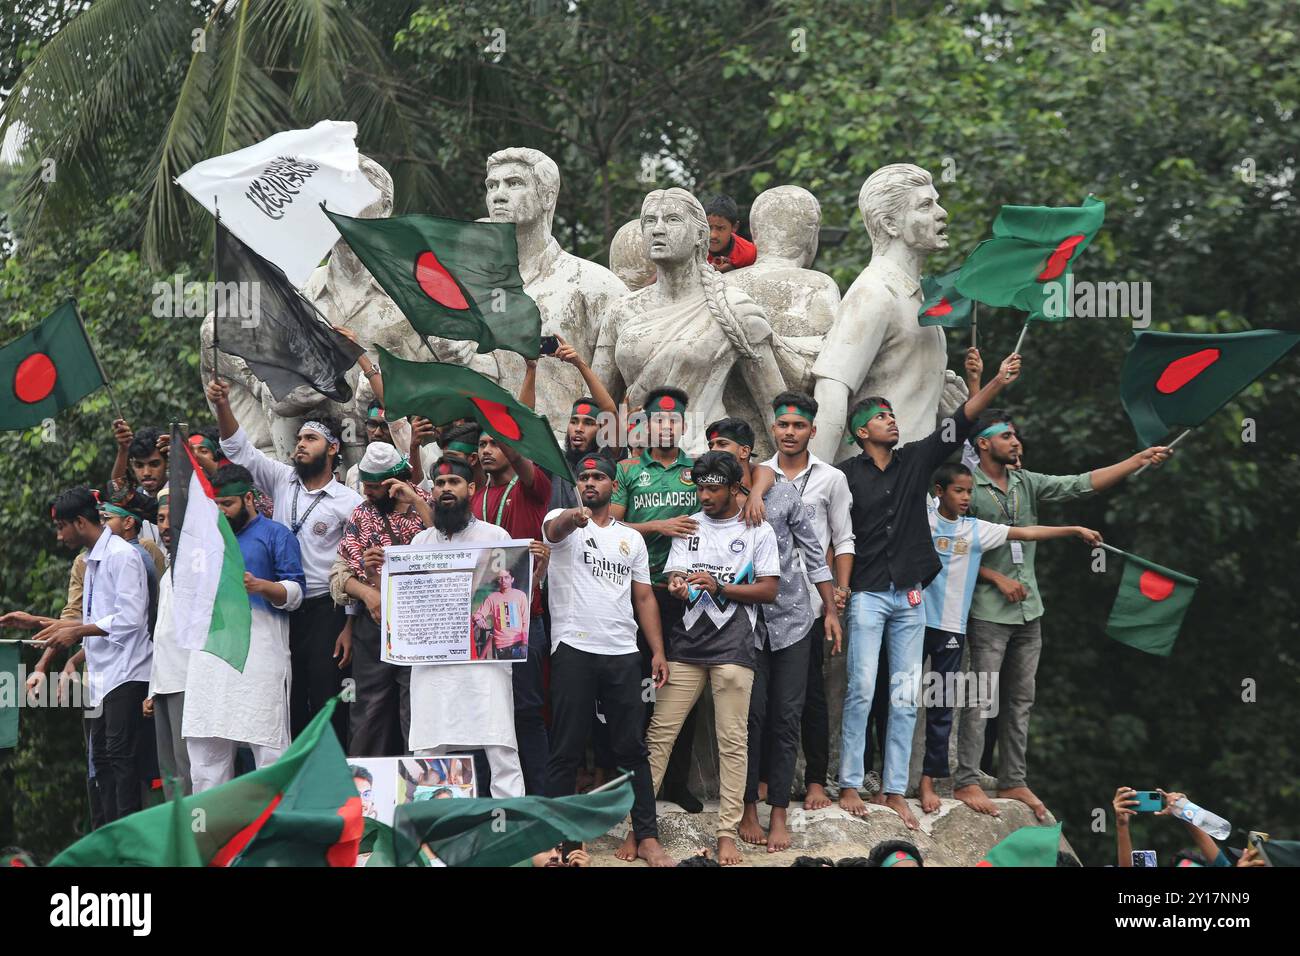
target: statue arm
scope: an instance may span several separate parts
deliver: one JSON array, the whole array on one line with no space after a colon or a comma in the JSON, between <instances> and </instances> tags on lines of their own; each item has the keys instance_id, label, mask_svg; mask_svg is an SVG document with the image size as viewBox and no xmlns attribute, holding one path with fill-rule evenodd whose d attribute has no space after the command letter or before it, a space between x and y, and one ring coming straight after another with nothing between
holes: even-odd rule
<instances>
[{"instance_id":1,"label":"statue arm","mask_svg":"<svg viewBox=\"0 0 1300 956\"><path fill-rule=\"evenodd\" d=\"M617 341L617 328L623 317L623 309L620 303L605 311L590 368L595 377L605 385L612 401L624 394L625 386L614 358L615 349ZM593 394L593 398L599 397Z\"/></svg>"},{"instance_id":2,"label":"statue arm","mask_svg":"<svg viewBox=\"0 0 1300 956\"><path fill-rule=\"evenodd\" d=\"M818 434L813 440L813 453L832 463L837 456L847 421L849 399L865 379L881 348L888 322L886 310L852 300L841 302L835 321L827 335L824 348L813 369L816 380L814 396L819 404L818 419Z\"/></svg>"}]
</instances>

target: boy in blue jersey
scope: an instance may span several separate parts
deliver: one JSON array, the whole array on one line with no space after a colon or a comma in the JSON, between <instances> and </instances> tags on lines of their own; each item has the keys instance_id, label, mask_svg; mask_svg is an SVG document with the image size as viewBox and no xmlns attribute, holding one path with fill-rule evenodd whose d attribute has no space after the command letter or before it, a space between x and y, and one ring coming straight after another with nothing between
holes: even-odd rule
<instances>
[{"instance_id":1,"label":"boy in blue jersey","mask_svg":"<svg viewBox=\"0 0 1300 956\"><path fill-rule=\"evenodd\" d=\"M932 785L935 778L949 777L949 739L952 725L954 677L960 669L967 621L983 553L1005 545L1008 540L1040 540L1077 536L1095 548L1103 539L1098 532L1079 526L1043 526L1011 527L968 516L974 483L970 469L961 463L945 463L935 472L933 494L938 501L928 510L932 539L943 568L923 591L926 622L924 652L931 661L928 679L942 686L942 706L926 707L926 747L919 793L924 813L938 811L941 802ZM980 675L970 675L961 685L968 695L973 689L972 681Z\"/></svg>"}]
</instances>

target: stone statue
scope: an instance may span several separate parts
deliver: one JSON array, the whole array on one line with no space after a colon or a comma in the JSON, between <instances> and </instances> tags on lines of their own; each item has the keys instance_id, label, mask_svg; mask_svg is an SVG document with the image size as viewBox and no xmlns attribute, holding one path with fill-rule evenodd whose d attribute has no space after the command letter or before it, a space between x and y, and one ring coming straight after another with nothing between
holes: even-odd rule
<instances>
[{"instance_id":1,"label":"stone statue","mask_svg":"<svg viewBox=\"0 0 1300 956\"><path fill-rule=\"evenodd\" d=\"M639 220L632 220L620 227L612 240L609 253L609 268L622 281L629 291L637 291L655 281L656 269L654 262L647 257Z\"/></svg>"},{"instance_id":2,"label":"stone statue","mask_svg":"<svg viewBox=\"0 0 1300 956\"><path fill-rule=\"evenodd\" d=\"M773 352L771 328L760 307L740 289L726 286L721 275L707 264L709 227L702 203L688 191L677 187L649 192L643 203L640 222L647 255L657 266L656 282L619 300L604 320L592 370L632 409L644 403L646 392L660 385L673 385L688 392L690 421L695 425L685 435L686 451L693 454L704 448L704 425L730 414L724 394L730 378L741 384L754 407L756 423L772 424L771 400L786 387ZM734 407L730 413L745 414Z\"/></svg>"},{"instance_id":3,"label":"stone statue","mask_svg":"<svg viewBox=\"0 0 1300 956\"><path fill-rule=\"evenodd\" d=\"M939 204L930 173L912 164L892 164L877 169L863 184L858 205L872 244L872 258L846 294L812 371L816 379L814 396L819 403L818 430L811 450L826 461L838 461L859 452L855 444L844 444L846 416L854 401L877 394L890 400L897 416L901 444L916 440L934 430L943 396L965 398L965 385L949 370L943 328L920 326L917 316L922 299L919 283L926 255L947 248L947 213Z\"/></svg>"},{"instance_id":4,"label":"stone statue","mask_svg":"<svg viewBox=\"0 0 1300 956\"><path fill-rule=\"evenodd\" d=\"M816 255L821 219L821 207L812 193L795 185L784 185L764 191L755 200L748 214L758 257L752 266L727 272L724 281L745 291L763 310L776 335L774 350L788 387L810 393L814 385L812 369L840 303L840 291L831 276L808 268Z\"/></svg>"},{"instance_id":5,"label":"stone statue","mask_svg":"<svg viewBox=\"0 0 1300 956\"><path fill-rule=\"evenodd\" d=\"M551 234L560 185L559 171L554 161L537 149L518 147L496 151L487 158L485 185L487 210L491 222L515 222L521 278L526 292L537 303L541 316L541 335L559 335L590 365L603 318L613 303L628 291L615 275L603 267L565 252ZM548 360L539 363L536 387L536 412L546 417L558 434L567 426L573 402L586 393L586 385L574 367L566 363ZM525 371L523 358L514 353L498 351L502 386L517 396Z\"/></svg>"}]
</instances>

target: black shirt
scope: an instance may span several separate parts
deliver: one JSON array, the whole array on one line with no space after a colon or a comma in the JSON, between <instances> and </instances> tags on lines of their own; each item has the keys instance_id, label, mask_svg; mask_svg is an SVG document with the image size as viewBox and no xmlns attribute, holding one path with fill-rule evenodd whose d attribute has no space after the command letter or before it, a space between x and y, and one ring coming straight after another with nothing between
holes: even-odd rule
<instances>
[{"instance_id":1,"label":"black shirt","mask_svg":"<svg viewBox=\"0 0 1300 956\"><path fill-rule=\"evenodd\" d=\"M942 568L932 542L925 499L935 469L955 451L971 432L973 424L965 414L963 405L952 415L954 441L942 441L943 425L924 438L897 448L883 472L865 452L839 464L848 481L852 499L851 516L855 539L855 556L850 585L852 591L887 591L891 584L900 589L928 585Z\"/></svg>"}]
</instances>

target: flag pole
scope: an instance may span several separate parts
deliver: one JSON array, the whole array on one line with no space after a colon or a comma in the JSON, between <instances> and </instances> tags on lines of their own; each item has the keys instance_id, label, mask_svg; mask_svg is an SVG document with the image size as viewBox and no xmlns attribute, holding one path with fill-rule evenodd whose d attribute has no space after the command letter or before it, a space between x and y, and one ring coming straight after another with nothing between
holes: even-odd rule
<instances>
[{"instance_id":1,"label":"flag pole","mask_svg":"<svg viewBox=\"0 0 1300 956\"><path fill-rule=\"evenodd\" d=\"M1190 434L1192 430L1191 428L1187 428L1174 439L1167 447L1172 449L1176 444L1189 434ZM1149 462L1138 469L1134 474L1139 475L1152 466L1150 462Z\"/></svg>"},{"instance_id":2,"label":"flag pole","mask_svg":"<svg viewBox=\"0 0 1300 956\"><path fill-rule=\"evenodd\" d=\"M0 639L0 644L34 644L43 646L47 642L34 639Z\"/></svg>"},{"instance_id":3,"label":"flag pole","mask_svg":"<svg viewBox=\"0 0 1300 956\"><path fill-rule=\"evenodd\" d=\"M971 300L972 304L971 337L971 348L977 348L977 324L978 304L975 300Z\"/></svg>"},{"instance_id":4,"label":"flag pole","mask_svg":"<svg viewBox=\"0 0 1300 956\"><path fill-rule=\"evenodd\" d=\"M613 779L600 786L586 792L592 794L613 789L624 781L632 778L634 775L633 771L629 771Z\"/></svg>"},{"instance_id":5,"label":"flag pole","mask_svg":"<svg viewBox=\"0 0 1300 956\"><path fill-rule=\"evenodd\" d=\"M218 201L218 197L214 194L214 230L213 263L214 267L213 276L213 284L218 280L218 254L219 232L221 224ZM215 307L216 298L214 293L212 362L213 360L213 382L219 382L218 346L219 340L219 319Z\"/></svg>"},{"instance_id":6,"label":"flag pole","mask_svg":"<svg viewBox=\"0 0 1300 956\"><path fill-rule=\"evenodd\" d=\"M1013 352L1018 353L1025 338L1030 323L1028 319L1027 319L1023 327Z\"/></svg>"},{"instance_id":7,"label":"flag pole","mask_svg":"<svg viewBox=\"0 0 1300 956\"><path fill-rule=\"evenodd\" d=\"M93 344L87 330L77 302L73 299L74 310L84 338L90 348L91 353L115 411L119 420L126 421L111 385L111 382Z\"/></svg>"},{"instance_id":8,"label":"flag pole","mask_svg":"<svg viewBox=\"0 0 1300 956\"><path fill-rule=\"evenodd\" d=\"M1106 550L1119 555L1126 555L1126 552L1114 546L1101 542L1098 546Z\"/></svg>"}]
</instances>

